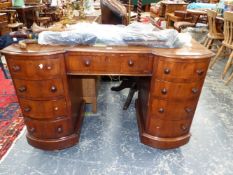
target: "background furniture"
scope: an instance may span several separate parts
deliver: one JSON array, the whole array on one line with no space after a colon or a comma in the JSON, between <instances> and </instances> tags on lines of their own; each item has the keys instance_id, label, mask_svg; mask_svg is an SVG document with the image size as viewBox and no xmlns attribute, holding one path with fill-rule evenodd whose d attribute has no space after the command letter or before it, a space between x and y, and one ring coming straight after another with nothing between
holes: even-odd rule
<instances>
[{"instance_id":1,"label":"background furniture","mask_svg":"<svg viewBox=\"0 0 233 175\"><path fill-rule=\"evenodd\" d=\"M196 42L192 41L191 45L177 49L161 49L141 47L113 47L110 49L103 47L80 47L48 46L33 44L29 44L27 50L22 50L18 47L12 45L0 51L5 55L7 61L28 131L27 135L27 139L30 144L38 148L47 150L62 149L72 146L78 142L83 117L84 109L83 90L81 84L82 76L111 75L134 76L139 78L139 88L138 98L136 102L136 108L141 142L152 147L164 149L175 148L185 144L189 141L190 136L189 132L210 59L214 55L209 51Z\"/></svg>"},{"instance_id":2,"label":"background furniture","mask_svg":"<svg viewBox=\"0 0 233 175\"><path fill-rule=\"evenodd\" d=\"M224 39L221 46L218 51L216 55L210 65L210 68L212 68L215 63L219 58L220 60L220 55L222 51L226 48L230 49L231 51L231 53L224 69L222 76L222 78L224 78L227 72L233 63L233 12L224 12ZM233 73L231 73L231 74L228 78L226 82L227 85L233 77Z\"/></svg>"},{"instance_id":3,"label":"background furniture","mask_svg":"<svg viewBox=\"0 0 233 175\"><path fill-rule=\"evenodd\" d=\"M176 3L163 1L161 1L161 5L159 13L159 17L165 17L163 18L167 19L167 14L170 13L174 13L174 11L179 10L183 10L183 11L187 9L187 5L189 4L185 3L178 3L180 2Z\"/></svg>"},{"instance_id":4,"label":"background furniture","mask_svg":"<svg viewBox=\"0 0 233 175\"><path fill-rule=\"evenodd\" d=\"M217 12L212 10L208 10L207 12L208 20L209 31L207 35L207 38L205 39L204 46L208 48L209 49L213 43L215 39L216 40L222 40L224 39L224 35L221 33L219 33L217 32L216 21Z\"/></svg>"},{"instance_id":5,"label":"background furniture","mask_svg":"<svg viewBox=\"0 0 233 175\"><path fill-rule=\"evenodd\" d=\"M5 34L9 32L10 31L7 25L8 25L7 14L5 13L0 13L0 36Z\"/></svg>"}]
</instances>

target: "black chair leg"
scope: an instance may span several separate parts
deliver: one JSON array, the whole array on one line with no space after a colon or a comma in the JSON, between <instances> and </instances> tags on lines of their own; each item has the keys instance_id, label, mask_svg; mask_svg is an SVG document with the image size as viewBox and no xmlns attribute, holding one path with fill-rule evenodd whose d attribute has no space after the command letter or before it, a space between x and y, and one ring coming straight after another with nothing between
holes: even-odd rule
<instances>
[{"instance_id":1,"label":"black chair leg","mask_svg":"<svg viewBox=\"0 0 233 175\"><path fill-rule=\"evenodd\" d=\"M121 84L119 86L113 87L110 89L113 91L120 91L126 88L131 88L133 83L134 83L134 82L127 80L122 80Z\"/></svg>"},{"instance_id":2,"label":"black chair leg","mask_svg":"<svg viewBox=\"0 0 233 175\"><path fill-rule=\"evenodd\" d=\"M123 107L123 110L127 110L130 104L135 93L138 89L137 88L136 82L135 81L130 89L129 93Z\"/></svg>"}]
</instances>

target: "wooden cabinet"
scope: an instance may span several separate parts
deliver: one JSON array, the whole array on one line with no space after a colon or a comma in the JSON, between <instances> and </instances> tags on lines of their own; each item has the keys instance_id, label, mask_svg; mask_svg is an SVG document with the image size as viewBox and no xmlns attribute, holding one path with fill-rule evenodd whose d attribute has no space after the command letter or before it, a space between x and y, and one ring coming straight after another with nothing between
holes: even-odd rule
<instances>
[{"instance_id":1,"label":"wooden cabinet","mask_svg":"<svg viewBox=\"0 0 233 175\"><path fill-rule=\"evenodd\" d=\"M185 143L188 142L190 136L189 132L197 104L201 91L204 79L208 68L209 60L199 60L187 59L183 60L174 58L173 59L160 57L158 60L154 59L156 67L155 68L155 74L152 78L151 85L151 90L152 95L149 101L149 109L148 114L144 119L144 128L145 132L151 135L150 137L156 137L155 141L149 143L157 148L173 148ZM142 136L141 141L148 144L148 138Z\"/></svg>"},{"instance_id":2,"label":"wooden cabinet","mask_svg":"<svg viewBox=\"0 0 233 175\"><path fill-rule=\"evenodd\" d=\"M5 13L0 13L0 36L5 34L11 31L9 29L8 26L7 14Z\"/></svg>"},{"instance_id":3,"label":"wooden cabinet","mask_svg":"<svg viewBox=\"0 0 233 175\"><path fill-rule=\"evenodd\" d=\"M84 103L92 103L97 99L91 97L96 95L95 87L94 76L107 75L136 76L138 81L137 84L139 90L136 102L136 111L141 142L145 144L156 148L165 149L176 148L185 144L189 141L190 135L190 129L207 70L210 59L213 55L210 51L196 43L192 42L190 46L178 49L160 49L140 47L113 47L109 48L81 47L76 47L72 48L59 46L44 46L33 44L29 44L26 50L21 50L13 45L6 48L0 51L5 55L10 71L24 117L28 132L27 137L29 144L41 149L51 150L58 149L63 149L74 145L78 142L84 113ZM96 105L93 110L96 111Z\"/></svg>"}]
</instances>

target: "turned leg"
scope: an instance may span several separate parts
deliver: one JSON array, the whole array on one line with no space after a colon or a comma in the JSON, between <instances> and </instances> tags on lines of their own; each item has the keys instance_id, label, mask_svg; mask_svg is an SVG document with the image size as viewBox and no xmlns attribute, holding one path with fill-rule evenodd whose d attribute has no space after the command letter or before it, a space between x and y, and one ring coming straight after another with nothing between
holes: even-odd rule
<instances>
[{"instance_id":1,"label":"turned leg","mask_svg":"<svg viewBox=\"0 0 233 175\"><path fill-rule=\"evenodd\" d=\"M134 95L137 90L137 86L135 81L130 89L129 93L127 97L127 99L123 107L123 110L127 110L131 102Z\"/></svg>"},{"instance_id":2,"label":"turned leg","mask_svg":"<svg viewBox=\"0 0 233 175\"><path fill-rule=\"evenodd\" d=\"M213 40L214 39L210 39L208 42L207 47L206 45L207 49L209 49L212 44Z\"/></svg>"},{"instance_id":3,"label":"turned leg","mask_svg":"<svg viewBox=\"0 0 233 175\"><path fill-rule=\"evenodd\" d=\"M233 71L227 80L225 84L226 85L228 85L231 80L233 77Z\"/></svg>"},{"instance_id":4,"label":"turned leg","mask_svg":"<svg viewBox=\"0 0 233 175\"><path fill-rule=\"evenodd\" d=\"M212 68L215 63L219 58L220 55L222 51L225 46L221 45L221 46L218 51L214 58L213 59L213 60L210 64L210 68Z\"/></svg>"},{"instance_id":5,"label":"turned leg","mask_svg":"<svg viewBox=\"0 0 233 175\"><path fill-rule=\"evenodd\" d=\"M206 48L209 40L208 36L207 36L204 42L204 45Z\"/></svg>"},{"instance_id":6,"label":"turned leg","mask_svg":"<svg viewBox=\"0 0 233 175\"><path fill-rule=\"evenodd\" d=\"M207 45L205 45L208 40L208 36L205 36L205 38L202 44L205 46Z\"/></svg>"},{"instance_id":7,"label":"turned leg","mask_svg":"<svg viewBox=\"0 0 233 175\"><path fill-rule=\"evenodd\" d=\"M227 62L222 75L222 80L224 78L227 72L231 65L233 57L233 50Z\"/></svg>"}]
</instances>

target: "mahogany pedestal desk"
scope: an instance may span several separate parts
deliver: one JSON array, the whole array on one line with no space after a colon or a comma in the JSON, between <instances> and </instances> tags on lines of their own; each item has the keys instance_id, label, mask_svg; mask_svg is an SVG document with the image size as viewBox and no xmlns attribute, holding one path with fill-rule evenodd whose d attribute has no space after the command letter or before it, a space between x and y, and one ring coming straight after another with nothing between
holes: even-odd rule
<instances>
[{"instance_id":1,"label":"mahogany pedestal desk","mask_svg":"<svg viewBox=\"0 0 233 175\"><path fill-rule=\"evenodd\" d=\"M155 49L143 47L76 47L54 46L45 46L34 44L30 44L26 50L21 50L16 45L12 45L0 51L5 55L7 61L19 102L21 108L24 116L24 120L27 127L27 139L30 145L41 149L48 150L62 149L73 146L78 142L84 113L84 108L85 102L82 96L82 77L90 76L105 75L137 76L139 89L138 98L136 101L136 110L139 129L139 135L142 143L157 148L164 149L175 148L185 144L190 140L190 128L206 74L210 59L213 55L211 52L193 40L191 46L187 46L179 49Z\"/></svg>"}]
</instances>

